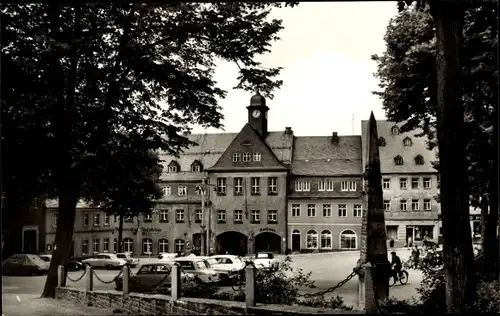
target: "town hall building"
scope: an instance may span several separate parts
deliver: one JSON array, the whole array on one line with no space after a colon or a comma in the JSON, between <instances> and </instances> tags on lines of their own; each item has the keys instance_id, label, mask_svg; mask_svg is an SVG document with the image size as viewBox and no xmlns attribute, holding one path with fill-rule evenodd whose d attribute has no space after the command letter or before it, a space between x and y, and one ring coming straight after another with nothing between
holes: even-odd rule
<instances>
[{"instance_id":1,"label":"town hall building","mask_svg":"<svg viewBox=\"0 0 500 316\"><path fill-rule=\"evenodd\" d=\"M157 201L153 213L124 219L123 250L139 255L155 255L159 253L200 250L207 236L211 252L243 255L260 251L284 253L288 250L295 252L311 252L359 249L363 203L363 140L367 135L338 136L334 131L331 136L294 136L292 128L287 127L282 131L268 131L268 108L265 98L256 93L251 99L247 109L248 120L239 133L187 134L188 139L197 144L186 149L177 157L160 152L163 166L162 183L163 197ZM389 215L388 233L398 239L405 238L409 232L417 239L417 233L426 231L433 238L437 233L434 223L434 213L438 207L438 203L424 204L434 191L428 189L428 177L432 189L436 188L436 177L428 167L430 154L422 150L413 154L424 156L425 166L411 171L407 177L407 189L413 188L414 172L418 172L419 190L415 196L405 198L409 202L419 197L423 212L403 222L395 212ZM87 207L78 208L73 246L74 255L82 255L94 252L116 251L118 219ZM47 251L51 250L55 235L57 209L52 203L47 209L46 232ZM384 166L382 171L394 186L401 176ZM382 146L381 160L395 158L386 156ZM395 137L386 136L388 144L394 141ZM406 157L413 153L400 153ZM388 128L383 124L379 130Z\"/></svg>"}]
</instances>

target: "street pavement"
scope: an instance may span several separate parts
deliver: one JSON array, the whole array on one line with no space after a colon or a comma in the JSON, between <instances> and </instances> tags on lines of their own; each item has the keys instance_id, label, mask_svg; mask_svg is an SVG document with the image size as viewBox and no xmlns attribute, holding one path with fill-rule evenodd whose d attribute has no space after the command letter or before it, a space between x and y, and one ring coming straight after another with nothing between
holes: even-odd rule
<instances>
[{"instance_id":1,"label":"street pavement","mask_svg":"<svg viewBox=\"0 0 500 316\"><path fill-rule=\"evenodd\" d=\"M312 272L311 279L315 281L316 289L303 289L303 292L312 293L325 290L335 285L346 278L352 271L359 257L359 251L351 251L315 254L292 255L292 268L301 269L305 272ZM28 314L27 312L17 313L17 310L28 302L34 306L43 302L38 298L44 287L46 276L2 276L3 312L4 316ZM413 296L418 297L416 290L419 286L422 275L420 271L411 270L408 284L404 285L399 284L390 288L390 295L400 299L407 299ZM357 292L358 278L354 277L340 288L325 296L330 297L338 295L344 299L345 304L356 307L358 296ZM95 270L99 277L105 281L111 280L117 275L119 271L107 270ZM94 290L114 290L114 284L104 284L94 277ZM66 286L85 289L85 278L75 283L68 280ZM411 251L404 249L398 249L398 254L403 261L408 260ZM64 314L53 314L49 308L46 315L81 315L76 312L72 314L62 308L58 311ZM77 271L67 273L73 279L77 279L84 271ZM140 260L142 264L156 260L144 258ZM133 268L132 273L136 272L138 268ZM40 309L37 309L37 316Z\"/></svg>"}]
</instances>

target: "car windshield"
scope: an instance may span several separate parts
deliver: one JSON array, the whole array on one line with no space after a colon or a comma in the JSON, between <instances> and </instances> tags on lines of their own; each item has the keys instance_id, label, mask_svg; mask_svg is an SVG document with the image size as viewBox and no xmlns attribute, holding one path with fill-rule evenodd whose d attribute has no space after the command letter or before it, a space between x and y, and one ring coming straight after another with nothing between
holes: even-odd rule
<instances>
[{"instance_id":1,"label":"car windshield","mask_svg":"<svg viewBox=\"0 0 500 316\"><path fill-rule=\"evenodd\" d=\"M198 261L197 263L196 261L196 266L200 269L207 269L209 265L206 261Z\"/></svg>"},{"instance_id":2,"label":"car windshield","mask_svg":"<svg viewBox=\"0 0 500 316\"><path fill-rule=\"evenodd\" d=\"M269 253L261 253L257 254L257 259L273 259L273 255Z\"/></svg>"},{"instance_id":3,"label":"car windshield","mask_svg":"<svg viewBox=\"0 0 500 316\"><path fill-rule=\"evenodd\" d=\"M207 257L206 262L208 265L208 266L217 264L218 263L216 259L214 258L208 258Z\"/></svg>"}]
</instances>

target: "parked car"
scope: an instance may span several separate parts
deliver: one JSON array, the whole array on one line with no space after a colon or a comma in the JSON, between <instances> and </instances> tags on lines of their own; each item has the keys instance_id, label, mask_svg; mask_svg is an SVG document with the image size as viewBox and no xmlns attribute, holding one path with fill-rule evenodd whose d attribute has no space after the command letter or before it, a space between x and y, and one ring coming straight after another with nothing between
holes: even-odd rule
<instances>
[{"instance_id":1,"label":"parked car","mask_svg":"<svg viewBox=\"0 0 500 316\"><path fill-rule=\"evenodd\" d=\"M160 253L158 257L159 260L166 261L172 261L178 256L177 253Z\"/></svg>"},{"instance_id":2,"label":"parked car","mask_svg":"<svg viewBox=\"0 0 500 316\"><path fill-rule=\"evenodd\" d=\"M211 268L207 260L202 257L192 256L194 257L179 257L174 259L180 266L184 272L194 275L195 280L205 283L214 283L219 282L220 279L218 274L215 270Z\"/></svg>"},{"instance_id":3,"label":"parked car","mask_svg":"<svg viewBox=\"0 0 500 316\"><path fill-rule=\"evenodd\" d=\"M215 255L208 258L207 261L209 263L210 267L214 269L220 276L221 280L226 279L231 279L235 278L243 271L245 267L245 263L237 256L233 255Z\"/></svg>"},{"instance_id":4,"label":"parked car","mask_svg":"<svg viewBox=\"0 0 500 316\"><path fill-rule=\"evenodd\" d=\"M279 262L276 258L275 259L273 254L269 252L261 252L256 254L255 258L253 261L257 269L258 268L262 268L266 269L277 270L279 267Z\"/></svg>"},{"instance_id":5,"label":"parked car","mask_svg":"<svg viewBox=\"0 0 500 316\"><path fill-rule=\"evenodd\" d=\"M81 262L80 261L76 261L74 258L70 258L69 263L68 261L67 267L68 271L74 271L85 270L85 265ZM40 255L40 258L50 264L52 257L52 255L48 254L44 254L46 255Z\"/></svg>"},{"instance_id":6,"label":"parked car","mask_svg":"<svg viewBox=\"0 0 500 316\"><path fill-rule=\"evenodd\" d=\"M151 292L156 288L160 286L165 287L171 287L171 270L173 262L158 262L156 263L146 264L142 265L136 274L131 274L129 280L129 292ZM123 279L121 276L115 280L115 289L119 291L123 290ZM181 269L181 280L183 281L194 277L194 275L187 273Z\"/></svg>"},{"instance_id":7,"label":"parked car","mask_svg":"<svg viewBox=\"0 0 500 316\"><path fill-rule=\"evenodd\" d=\"M5 275L38 275L47 274L50 264L45 261L38 256L33 254L14 254L3 261L2 266L2 273Z\"/></svg>"},{"instance_id":8,"label":"parked car","mask_svg":"<svg viewBox=\"0 0 500 316\"><path fill-rule=\"evenodd\" d=\"M85 264L95 268L102 268L113 269L120 268L127 264L127 262L123 259L117 258L116 254L104 253L100 253L102 254L98 254L94 257L83 260L81 262Z\"/></svg>"},{"instance_id":9,"label":"parked car","mask_svg":"<svg viewBox=\"0 0 500 316\"><path fill-rule=\"evenodd\" d=\"M39 255L40 258L46 262L50 263L52 256L53 255L49 255L48 254L44 255Z\"/></svg>"},{"instance_id":10,"label":"parked car","mask_svg":"<svg viewBox=\"0 0 500 316\"><path fill-rule=\"evenodd\" d=\"M116 256L121 259L125 260L130 267L136 267L140 262L139 258L134 258L131 253L127 253L117 253Z\"/></svg>"}]
</instances>

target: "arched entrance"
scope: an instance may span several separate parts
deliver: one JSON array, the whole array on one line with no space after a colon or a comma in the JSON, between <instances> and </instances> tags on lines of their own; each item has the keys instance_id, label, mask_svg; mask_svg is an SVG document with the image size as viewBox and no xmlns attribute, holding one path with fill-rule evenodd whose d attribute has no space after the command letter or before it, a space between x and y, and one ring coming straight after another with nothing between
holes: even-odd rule
<instances>
[{"instance_id":1,"label":"arched entrance","mask_svg":"<svg viewBox=\"0 0 500 316\"><path fill-rule=\"evenodd\" d=\"M262 232L255 236L255 251L258 252L266 252L281 253L281 238L278 234L271 232Z\"/></svg>"},{"instance_id":2,"label":"arched entrance","mask_svg":"<svg viewBox=\"0 0 500 316\"><path fill-rule=\"evenodd\" d=\"M216 252L219 254L225 254L226 252L233 255L247 255L247 250L248 240L247 236L242 233L233 231L225 232L219 234L216 238Z\"/></svg>"}]
</instances>

